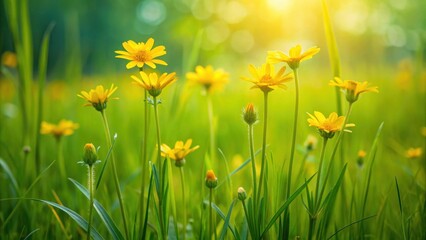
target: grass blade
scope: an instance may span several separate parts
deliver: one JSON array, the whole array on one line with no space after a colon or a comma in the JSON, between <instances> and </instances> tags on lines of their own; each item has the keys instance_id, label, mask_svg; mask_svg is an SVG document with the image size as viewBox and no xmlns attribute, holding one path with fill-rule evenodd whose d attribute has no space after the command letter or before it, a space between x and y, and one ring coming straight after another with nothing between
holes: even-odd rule
<instances>
[{"instance_id":1,"label":"grass blade","mask_svg":"<svg viewBox=\"0 0 426 240\"><path fill-rule=\"evenodd\" d=\"M226 220L228 216L225 216L225 215L218 206L214 203L212 203L212 207L225 222L226 222ZM228 227L231 231L234 237L236 236L234 228L228 224ZM234 200L233 203L231 204L232 208L234 204ZM205 204L209 204L206 200Z\"/></svg>"},{"instance_id":2,"label":"grass blade","mask_svg":"<svg viewBox=\"0 0 426 240\"><path fill-rule=\"evenodd\" d=\"M55 24L51 23L46 30L43 37L40 49L39 59L38 78L38 107L37 114L36 129L40 128L43 115L43 102L44 96L43 91L45 86L47 69L48 55L50 36L52 30ZM41 135L40 131L36 131L35 152L35 162L36 172L38 173L40 169L40 151Z\"/></svg>"},{"instance_id":3,"label":"grass blade","mask_svg":"<svg viewBox=\"0 0 426 240\"><path fill-rule=\"evenodd\" d=\"M38 228L34 230L27 235L24 239L25 240L30 239L31 236L35 233L41 229Z\"/></svg>"},{"instance_id":4,"label":"grass blade","mask_svg":"<svg viewBox=\"0 0 426 240\"><path fill-rule=\"evenodd\" d=\"M313 178L316 174L315 174L309 178L305 183L294 192L284 203L274 215L271 219L268 224L263 231L260 237L261 239L265 235L268 230L272 227L275 222L280 216L289 206L294 199L305 189L307 185Z\"/></svg>"},{"instance_id":5,"label":"grass blade","mask_svg":"<svg viewBox=\"0 0 426 240\"><path fill-rule=\"evenodd\" d=\"M107 155L105 159L105 163L103 165L97 182L96 186L96 190L97 190L100 184L103 174L109 158L115 145L117 137L117 134L115 134L113 140L111 147L108 151Z\"/></svg>"},{"instance_id":6,"label":"grass blade","mask_svg":"<svg viewBox=\"0 0 426 240\"><path fill-rule=\"evenodd\" d=\"M123 240L124 238L120 231L113 220L106 211L104 207L95 199L94 202L94 207L99 216L109 232L110 232L114 240ZM85 187L75 180L71 178L69 178L69 179L86 198L89 199L89 193L86 187Z\"/></svg>"},{"instance_id":7,"label":"grass blade","mask_svg":"<svg viewBox=\"0 0 426 240\"><path fill-rule=\"evenodd\" d=\"M53 202L41 199L35 199L31 198L28 200L31 200L41 202L49 205L59 209L66 213L68 215L81 227L85 230L87 231L88 226L88 222L76 212L66 207ZM96 229L92 227L91 230L91 236L96 240L100 239L99 240L103 239L102 237Z\"/></svg>"},{"instance_id":8,"label":"grass blade","mask_svg":"<svg viewBox=\"0 0 426 240\"><path fill-rule=\"evenodd\" d=\"M235 198L232 202L227 214L226 219L225 217L224 222L225 220L224 225L219 239L221 240L225 239L227 228L228 230L231 215L232 213L233 208L236 202L236 200ZM234 236L235 238L235 233Z\"/></svg>"},{"instance_id":9,"label":"grass blade","mask_svg":"<svg viewBox=\"0 0 426 240\"><path fill-rule=\"evenodd\" d=\"M30 192L35 185L41 178L48 169L53 165L55 161L53 161L50 165L45 168L36 178L24 193L17 203L12 211L4 222L3 221L2 228L0 229L5 229L5 228L7 224L10 220L22 202L23 198Z\"/></svg>"},{"instance_id":10,"label":"grass blade","mask_svg":"<svg viewBox=\"0 0 426 240\"><path fill-rule=\"evenodd\" d=\"M1 158L0 159L0 164L1 168L3 168L7 176L10 180L12 186L15 192L15 196L17 194L19 194L19 188L18 184L16 180L7 163Z\"/></svg>"},{"instance_id":11,"label":"grass blade","mask_svg":"<svg viewBox=\"0 0 426 240\"><path fill-rule=\"evenodd\" d=\"M332 238L338 234L338 233L355 224L362 222L371 218L376 217L376 215L371 215L373 216L370 216L360 219L349 224L337 230L334 234L327 238L327 240L331 239Z\"/></svg>"},{"instance_id":12,"label":"grass blade","mask_svg":"<svg viewBox=\"0 0 426 240\"><path fill-rule=\"evenodd\" d=\"M407 239L407 235L405 229L405 224L403 210L402 200L401 198L400 191L397 179L395 176L395 181L397 193L398 199L399 207L401 218L402 231L403 231L404 240Z\"/></svg>"},{"instance_id":13,"label":"grass blade","mask_svg":"<svg viewBox=\"0 0 426 240\"><path fill-rule=\"evenodd\" d=\"M340 60L338 49L334 33L329 14L326 2L327 1L323 0L322 1L323 21L326 39L329 53L330 61L331 66L333 71L333 77L340 77L341 73ZM342 111L341 94L339 87L335 87L337 108L338 114L339 115L341 115L343 110Z\"/></svg>"}]
</instances>

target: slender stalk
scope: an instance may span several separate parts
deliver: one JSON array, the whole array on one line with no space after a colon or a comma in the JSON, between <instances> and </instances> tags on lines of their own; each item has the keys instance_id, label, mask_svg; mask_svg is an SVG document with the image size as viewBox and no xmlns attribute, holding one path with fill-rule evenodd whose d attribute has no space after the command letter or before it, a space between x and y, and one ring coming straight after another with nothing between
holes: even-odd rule
<instances>
[{"instance_id":1,"label":"slender stalk","mask_svg":"<svg viewBox=\"0 0 426 240\"><path fill-rule=\"evenodd\" d=\"M146 89L144 92L144 127L143 140L141 148L142 152L141 167L141 179L140 200L140 204L139 202L140 208L140 228L138 229L142 230L143 228L144 211L145 205L144 206L145 200L144 202L145 190L145 185L146 175L145 177L147 166L147 148L148 130L149 124L148 119L149 109L148 100L147 102L148 93Z\"/></svg>"},{"instance_id":2,"label":"slender stalk","mask_svg":"<svg viewBox=\"0 0 426 240\"><path fill-rule=\"evenodd\" d=\"M323 144L320 156L319 168L318 173L317 181L316 186L315 205L318 206L319 206L320 202L319 204L318 200L320 201L321 198L317 198L319 197L318 193L319 193L321 179L322 167L325 154L326 145L329 138L323 137ZM323 192L323 190L325 187L325 179L324 182L324 186L322 186L322 188L321 192Z\"/></svg>"},{"instance_id":3,"label":"slender stalk","mask_svg":"<svg viewBox=\"0 0 426 240\"><path fill-rule=\"evenodd\" d=\"M186 238L186 227L187 223L186 218L187 218L186 207L185 188L185 182L184 169L183 167L179 167L180 171L181 182L182 190L182 198L183 216L183 240L187 239Z\"/></svg>"},{"instance_id":4,"label":"slender stalk","mask_svg":"<svg viewBox=\"0 0 426 240\"><path fill-rule=\"evenodd\" d=\"M268 99L268 92L264 92L264 117L263 136L262 151L261 166L261 170L259 182L259 189L258 194L260 195L262 191L261 191L263 183L264 173L265 164L266 152L266 139L267 125Z\"/></svg>"},{"instance_id":5,"label":"slender stalk","mask_svg":"<svg viewBox=\"0 0 426 240\"><path fill-rule=\"evenodd\" d=\"M157 98L155 97L153 97L154 107L154 112L156 125L157 143L157 160L159 167L159 171L160 175L162 174L162 170L161 155L161 140L160 129L158 111L158 107Z\"/></svg>"},{"instance_id":6,"label":"slender stalk","mask_svg":"<svg viewBox=\"0 0 426 240\"><path fill-rule=\"evenodd\" d=\"M161 140L160 129L158 111L158 105L157 98L153 96L153 101L155 120L156 124L157 144L157 163L158 161L160 179L164 179L160 176L163 174L161 156ZM163 204L164 204L162 196L163 191L164 183L162 180L160 183L161 194L158 195L159 201L159 217L161 234L163 239L166 239L166 230L164 225L163 212Z\"/></svg>"},{"instance_id":7,"label":"slender stalk","mask_svg":"<svg viewBox=\"0 0 426 240\"><path fill-rule=\"evenodd\" d=\"M292 174L293 163L295 150L297 131L298 119L299 97L299 90L298 71L296 67L295 69L293 69L295 80L295 101L294 118L293 129L292 142L290 156L289 168L288 175L287 186L286 197L288 198L290 195L291 188Z\"/></svg>"},{"instance_id":8,"label":"slender stalk","mask_svg":"<svg viewBox=\"0 0 426 240\"><path fill-rule=\"evenodd\" d=\"M65 165L64 167L63 150L63 145L61 137L57 137L59 138L56 138L57 146L57 159L59 166L59 168L62 180L63 178L64 180L66 176Z\"/></svg>"},{"instance_id":9,"label":"slender stalk","mask_svg":"<svg viewBox=\"0 0 426 240\"><path fill-rule=\"evenodd\" d=\"M209 205L209 237L210 240L212 236L214 231L213 214L212 210L213 210L212 206L213 196L213 188L210 188ZM216 239L216 233L214 233L214 239Z\"/></svg>"},{"instance_id":10,"label":"slender stalk","mask_svg":"<svg viewBox=\"0 0 426 240\"><path fill-rule=\"evenodd\" d=\"M126 236L126 239L130 239L128 234L129 234L126 221L124 205L119 183L118 176L116 168L115 157L113 151L111 155L112 165L112 169L114 177L114 181L118 199L119 201L120 209L122 217L125 232ZM104 127L106 138L109 149L113 148L112 147L111 136L107 118L104 111L101 111Z\"/></svg>"},{"instance_id":11,"label":"slender stalk","mask_svg":"<svg viewBox=\"0 0 426 240\"><path fill-rule=\"evenodd\" d=\"M343 123L342 128L338 135L337 140L330 158L328 167L327 168L326 176L324 180L324 185L321 190L320 197L319 195L319 199L320 201L324 193L326 183L331 171L331 167L333 162L334 157L336 153L340 142L343 134L344 134L344 130L346 125L348 121L349 116L352 110L352 104L350 103Z\"/></svg>"},{"instance_id":12,"label":"slender stalk","mask_svg":"<svg viewBox=\"0 0 426 240\"><path fill-rule=\"evenodd\" d=\"M258 205L257 198L258 193L257 191L257 187L256 170L256 166L254 150L253 130L253 124L249 124L251 125L248 125L249 135L249 142L250 154L252 166L252 170L253 190L254 208L254 212L257 217L257 203Z\"/></svg>"},{"instance_id":13,"label":"slender stalk","mask_svg":"<svg viewBox=\"0 0 426 240\"><path fill-rule=\"evenodd\" d=\"M216 158L215 143L214 120L213 106L211 96L208 92L207 95L207 99L208 117L209 122L210 140L210 161L212 164L214 163Z\"/></svg>"},{"instance_id":14,"label":"slender stalk","mask_svg":"<svg viewBox=\"0 0 426 240\"><path fill-rule=\"evenodd\" d=\"M313 235L315 230L316 221L316 217L314 216L310 216L309 225L308 240L312 240L313 239Z\"/></svg>"},{"instance_id":15,"label":"slender stalk","mask_svg":"<svg viewBox=\"0 0 426 240\"><path fill-rule=\"evenodd\" d=\"M92 215L93 210L94 194L94 166L90 165L88 165L88 181L89 199L89 217L88 221L87 240L91 239L90 238L91 233Z\"/></svg>"}]
</instances>

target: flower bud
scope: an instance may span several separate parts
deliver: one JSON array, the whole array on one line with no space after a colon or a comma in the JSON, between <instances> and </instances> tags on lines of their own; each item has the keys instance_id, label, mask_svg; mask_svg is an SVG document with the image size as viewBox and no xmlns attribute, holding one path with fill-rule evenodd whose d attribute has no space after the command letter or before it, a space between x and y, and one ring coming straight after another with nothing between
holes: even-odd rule
<instances>
[{"instance_id":1,"label":"flower bud","mask_svg":"<svg viewBox=\"0 0 426 240\"><path fill-rule=\"evenodd\" d=\"M256 112L252 103L248 103L246 107L243 112L243 118L245 122L249 125L252 125L257 122L258 118L257 117L257 112Z\"/></svg>"},{"instance_id":2,"label":"flower bud","mask_svg":"<svg viewBox=\"0 0 426 240\"><path fill-rule=\"evenodd\" d=\"M218 182L217 178L214 173L213 170L208 170L206 174L205 183L206 181L206 186L211 189L216 187Z\"/></svg>"},{"instance_id":3,"label":"flower bud","mask_svg":"<svg viewBox=\"0 0 426 240\"><path fill-rule=\"evenodd\" d=\"M91 143L87 143L86 145L85 143L84 149L83 162L88 165L91 166L96 163L97 159L98 161L97 152L95 146Z\"/></svg>"},{"instance_id":4,"label":"flower bud","mask_svg":"<svg viewBox=\"0 0 426 240\"><path fill-rule=\"evenodd\" d=\"M365 157L367 153L363 150L359 150L358 153L357 163L359 167L362 167L363 166Z\"/></svg>"},{"instance_id":5,"label":"flower bud","mask_svg":"<svg viewBox=\"0 0 426 240\"><path fill-rule=\"evenodd\" d=\"M307 152L313 151L316 147L318 142L318 139L314 136L310 134L307 137L307 138L304 143L305 148Z\"/></svg>"},{"instance_id":6,"label":"flower bud","mask_svg":"<svg viewBox=\"0 0 426 240\"><path fill-rule=\"evenodd\" d=\"M247 194L244 188L240 187L238 189L238 199L242 201L243 201L247 198Z\"/></svg>"}]
</instances>

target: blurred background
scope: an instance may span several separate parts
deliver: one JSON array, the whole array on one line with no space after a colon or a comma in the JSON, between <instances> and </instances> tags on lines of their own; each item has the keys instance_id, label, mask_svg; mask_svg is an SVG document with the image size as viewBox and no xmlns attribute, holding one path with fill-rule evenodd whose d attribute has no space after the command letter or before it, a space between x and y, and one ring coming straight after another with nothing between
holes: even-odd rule
<instances>
[{"instance_id":1,"label":"blurred background","mask_svg":"<svg viewBox=\"0 0 426 240\"><path fill-rule=\"evenodd\" d=\"M123 62L114 60L114 51L122 48L121 43L130 39L142 43L152 36L157 44L165 45L168 52L165 59L173 70L178 72L191 70L186 58L197 36L201 36L201 47L197 63L222 67L232 72L236 63L246 69L247 63L259 64L265 60L267 50L277 50L286 51L299 42L305 48L316 45L323 49L320 55L320 68L327 68L328 60L322 19L321 0L214 0L136 0L117 1L111 0L77 0L73 1L55 0L29 1L32 32L34 41L34 56L38 56L38 51L42 36L48 25L53 22L55 26L51 38L48 73L49 78L79 78L81 73L85 75L102 74L125 71ZM424 45L426 37L426 1L416 0L328 0L330 15L333 22L343 64L343 70L361 66L373 71L382 66L390 66L395 70L402 59L411 58L424 54ZM0 52L13 49L12 41L4 11L4 4L0 4L1 18L0 24L1 28Z\"/></svg>"}]
</instances>

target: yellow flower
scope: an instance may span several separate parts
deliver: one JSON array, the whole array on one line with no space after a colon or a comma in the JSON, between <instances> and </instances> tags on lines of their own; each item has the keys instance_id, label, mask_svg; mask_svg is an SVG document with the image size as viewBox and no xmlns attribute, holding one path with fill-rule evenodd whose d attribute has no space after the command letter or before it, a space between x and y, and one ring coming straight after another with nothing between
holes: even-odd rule
<instances>
[{"instance_id":1,"label":"yellow flower","mask_svg":"<svg viewBox=\"0 0 426 240\"><path fill-rule=\"evenodd\" d=\"M338 116L336 112L332 112L327 119L321 112L315 111L314 116L308 113L307 113L309 116L308 120L309 126L312 126L317 127L319 131L321 136L325 138L331 138L334 136L335 132L341 131L342 130L342 126L345 120L345 116ZM356 125L354 124L346 124L345 128L348 127L352 127ZM349 129L344 131L349 131L350 133Z\"/></svg>"},{"instance_id":2,"label":"yellow flower","mask_svg":"<svg viewBox=\"0 0 426 240\"><path fill-rule=\"evenodd\" d=\"M335 79L330 81L329 84L331 86L335 86L339 87L344 91L345 91L347 102L352 103L358 100L359 94L363 93L364 92L378 92L378 88L377 86L373 87L368 87L368 81L360 82L350 80L346 80L342 81L339 77L335 77Z\"/></svg>"},{"instance_id":3,"label":"yellow flower","mask_svg":"<svg viewBox=\"0 0 426 240\"><path fill-rule=\"evenodd\" d=\"M16 68L17 64L18 64L17 57L15 53L9 51L5 51L2 55L1 60L1 64L8 67L12 68Z\"/></svg>"},{"instance_id":4,"label":"yellow flower","mask_svg":"<svg viewBox=\"0 0 426 240\"><path fill-rule=\"evenodd\" d=\"M267 58L270 63L274 63L285 62L289 65L290 68L295 69L299 67L300 62L305 61L303 60L311 59L314 55L320 51L320 48L316 47L313 47L307 50L306 52L302 53L302 49L300 45L297 45L289 50L289 55L287 55L279 51L268 51L268 56Z\"/></svg>"},{"instance_id":5,"label":"yellow flower","mask_svg":"<svg viewBox=\"0 0 426 240\"><path fill-rule=\"evenodd\" d=\"M244 77L243 76L243 80L249 81L255 84L251 89L258 88L265 93L269 92L273 90L278 87L283 89L287 89L287 86L282 83L289 82L293 77L293 73L284 74L286 69L283 65L275 75L274 66L268 63L264 63L260 68L256 68L256 67L250 64L249 66L249 70L252 76L252 79Z\"/></svg>"},{"instance_id":6,"label":"yellow flower","mask_svg":"<svg viewBox=\"0 0 426 240\"><path fill-rule=\"evenodd\" d=\"M69 120L62 119L57 125L43 121L41 124L40 134L52 134L58 141L61 136L67 136L73 134L74 132L79 126L78 124L73 122Z\"/></svg>"},{"instance_id":7,"label":"yellow flower","mask_svg":"<svg viewBox=\"0 0 426 240\"><path fill-rule=\"evenodd\" d=\"M191 148L192 140L193 139L188 139L184 145L183 141L177 141L173 149L168 146L169 145L163 144L161 146L161 155L164 157L168 156L171 159L175 160L175 165L179 167L183 166L185 163L185 157L190 153L194 151L200 147L198 145Z\"/></svg>"},{"instance_id":8,"label":"yellow flower","mask_svg":"<svg viewBox=\"0 0 426 240\"><path fill-rule=\"evenodd\" d=\"M409 148L406 152L406 157L412 159L420 157L422 154L422 150L419 146L418 148Z\"/></svg>"},{"instance_id":9,"label":"yellow flower","mask_svg":"<svg viewBox=\"0 0 426 240\"><path fill-rule=\"evenodd\" d=\"M366 151L362 150L359 150L358 153L358 157L361 158L365 158L366 154L367 155Z\"/></svg>"},{"instance_id":10,"label":"yellow flower","mask_svg":"<svg viewBox=\"0 0 426 240\"><path fill-rule=\"evenodd\" d=\"M145 64L155 69L157 64L164 65L168 64L164 61L155 58L162 56L166 54L165 47L161 45L153 48L154 42L154 38L149 38L145 43L141 42L137 43L131 40L122 43L123 48L127 51L115 51L115 53L120 54L115 58L120 58L125 59L130 61L126 66L127 70L134 67L142 68Z\"/></svg>"},{"instance_id":11,"label":"yellow flower","mask_svg":"<svg viewBox=\"0 0 426 240\"><path fill-rule=\"evenodd\" d=\"M172 83L176 80L176 74L175 72L169 73L171 74L164 73L160 76L157 75L157 73L150 73L149 75L142 71L140 71L140 75L141 77L140 79L134 75L130 76L134 79L134 83L143 88L147 90L151 96L156 97L161 94L162 90L168 85Z\"/></svg>"},{"instance_id":12,"label":"yellow flower","mask_svg":"<svg viewBox=\"0 0 426 240\"><path fill-rule=\"evenodd\" d=\"M83 91L81 91L81 94L76 95L88 101L88 103L84 105L86 106L93 106L96 110L101 111L102 111L107 108L107 103L109 99L119 99L117 98L110 98L110 97L117 89L117 87L112 84L110 88L111 89L104 89L103 85L98 85L95 89L91 89L89 92Z\"/></svg>"},{"instance_id":13,"label":"yellow flower","mask_svg":"<svg viewBox=\"0 0 426 240\"><path fill-rule=\"evenodd\" d=\"M217 89L221 89L228 81L228 73L227 73L221 69L214 70L212 66L210 65L209 65L205 67L201 66L197 66L195 70L195 72L190 72L186 74L186 78L192 83L201 84L199 85L205 86L204 87L207 92L211 92Z\"/></svg>"},{"instance_id":14,"label":"yellow flower","mask_svg":"<svg viewBox=\"0 0 426 240\"><path fill-rule=\"evenodd\" d=\"M205 182L207 187L210 188L215 188L217 186L218 180L213 170L208 170L206 174Z\"/></svg>"}]
</instances>

